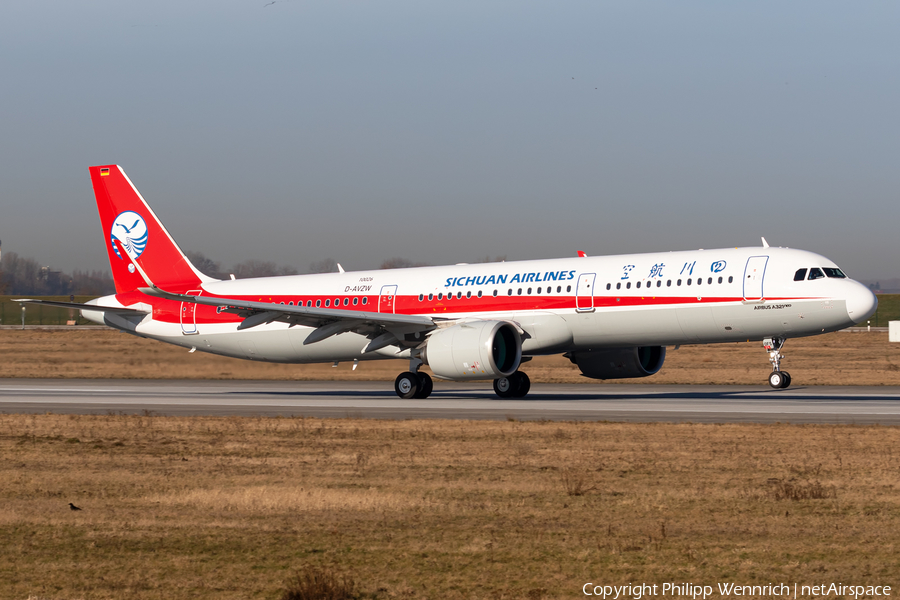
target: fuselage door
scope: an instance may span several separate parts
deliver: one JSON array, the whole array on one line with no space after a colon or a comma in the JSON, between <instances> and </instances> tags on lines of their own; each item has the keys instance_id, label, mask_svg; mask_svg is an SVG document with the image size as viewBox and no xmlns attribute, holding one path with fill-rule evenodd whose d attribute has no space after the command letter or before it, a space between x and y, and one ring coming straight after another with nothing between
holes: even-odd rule
<instances>
[{"instance_id":1,"label":"fuselage door","mask_svg":"<svg viewBox=\"0 0 900 600\"><path fill-rule=\"evenodd\" d=\"M595 282L596 274L592 273L579 274L576 293L576 311L583 312L593 311L594 307L593 298L593 290Z\"/></svg>"},{"instance_id":2,"label":"fuselage door","mask_svg":"<svg viewBox=\"0 0 900 600\"><path fill-rule=\"evenodd\" d=\"M745 301L761 301L764 297L764 292L763 283L765 270L769 256L753 256L748 259L745 269L743 284L743 296Z\"/></svg>"},{"instance_id":3,"label":"fuselage door","mask_svg":"<svg viewBox=\"0 0 900 600\"><path fill-rule=\"evenodd\" d=\"M180 310L180 320L183 334L186 335L198 334L199 332L196 323L196 304L189 302L182 302ZM188 295L195 296L199 296L202 294L202 290L194 290L186 292Z\"/></svg>"},{"instance_id":4,"label":"fuselage door","mask_svg":"<svg viewBox=\"0 0 900 600\"><path fill-rule=\"evenodd\" d=\"M383 313L395 313L395 302L397 289L398 285L383 285L379 297L378 312Z\"/></svg>"}]
</instances>

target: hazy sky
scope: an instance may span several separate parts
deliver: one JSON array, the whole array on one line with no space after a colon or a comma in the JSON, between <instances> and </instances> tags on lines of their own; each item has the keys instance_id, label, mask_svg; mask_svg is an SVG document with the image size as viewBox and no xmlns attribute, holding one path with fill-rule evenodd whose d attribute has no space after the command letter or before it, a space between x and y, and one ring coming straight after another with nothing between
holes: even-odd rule
<instances>
[{"instance_id":1,"label":"hazy sky","mask_svg":"<svg viewBox=\"0 0 900 600\"><path fill-rule=\"evenodd\" d=\"M900 277L897 259L900 241L900 4L893 2L363 2L275 0L4 2L0 10L0 237L4 249L62 269L108 267L87 166L120 163L184 250L200 251L227 266L251 258L306 267L331 256L349 269L373 268L393 255L431 264L466 262L488 255L522 259L563 256L754 245L765 235L771 244L804 248L830 256L855 278Z\"/></svg>"}]
</instances>

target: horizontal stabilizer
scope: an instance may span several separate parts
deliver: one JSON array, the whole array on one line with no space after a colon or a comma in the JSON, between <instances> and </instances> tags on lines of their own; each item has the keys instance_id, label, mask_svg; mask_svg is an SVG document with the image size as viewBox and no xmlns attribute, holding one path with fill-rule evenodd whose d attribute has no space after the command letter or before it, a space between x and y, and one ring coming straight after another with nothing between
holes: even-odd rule
<instances>
[{"instance_id":1,"label":"horizontal stabilizer","mask_svg":"<svg viewBox=\"0 0 900 600\"><path fill-rule=\"evenodd\" d=\"M69 302L34 299L17 299L11 301L50 306L83 310L109 312L109 313L127 315L145 315L150 313L142 310L120 307L107 307L98 305Z\"/></svg>"}]
</instances>

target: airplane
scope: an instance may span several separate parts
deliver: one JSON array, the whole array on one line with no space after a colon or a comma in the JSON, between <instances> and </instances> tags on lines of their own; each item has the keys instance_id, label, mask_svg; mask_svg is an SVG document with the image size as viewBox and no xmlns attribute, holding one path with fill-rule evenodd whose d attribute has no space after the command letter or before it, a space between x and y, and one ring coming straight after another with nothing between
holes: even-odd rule
<instances>
[{"instance_id":1,"label":"airplane","mask_svg":"<svg viewBox=\"0 0 900 600\"><path fill-rule=\"evenodd\" d=\"M23 301L80 309L84 318L134 335L224 356L281 363L352 362L383 359L408 359L410 368L396 377L394 389L399 398L427 398L433 390L433 379L419 368L426 364L437 378L451 381L490 380L500 398L522 398L530 391L530 379L520 368L535 356L563 354L588 378L606 380L652 376L663 367L667 346L762 341L772 366L767 382L777 390L791 385L791 375L780 367L785 340L836 331L864 321L877 310L877 298L866 286L847 277L831 259L808 251L768 246L718 249L591 257L582 251L570 258L363 271L220 280L200 272L188 259L118 164L89 167L116 292L83 304L27 299Z\"/></svg>"}]
</instances>

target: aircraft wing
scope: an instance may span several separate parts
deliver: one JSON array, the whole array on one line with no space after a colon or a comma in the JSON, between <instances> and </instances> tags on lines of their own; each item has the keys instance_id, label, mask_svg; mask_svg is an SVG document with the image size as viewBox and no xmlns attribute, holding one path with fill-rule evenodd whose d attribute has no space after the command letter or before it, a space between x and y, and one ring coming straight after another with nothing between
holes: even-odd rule
<instances>
[{"instance_id":1,"label":"aircraft wing","mask_svg":"<svg viewBox=\"0 0 900 600\"><path fill-rule=\"evenodd\" d=\"M300 325L317 328L304 340L304 345L314 343L343 332L352 331L368 336L373 339L362 351L367 352L398 343L408 333L425 332L437 328L435 320L424 316L318 308L225 298L208 297L171 293L154 286L139 289L142 293L171 300L217 307L219 311L240 315L244 319L238 326L238 331L277 321L287 323L291 326Z\"/></svg>"},{"instance_id":2,"label":"aircraft wing","mask_svg":"<svg viewBox=\"0 0 900 600\"><path fill-rule=\"evenodd\" d=\"M16 299L10 301L27 303L82 310L99 311L125 315L145 315L150 312L136 309L120 307L109 307L98 305L70 302L33 299Z\"/></svg>"},{"instance_id":3,"label":"aircraft wing","mask_svg":"<svg viewBox=\"0 0 900 600\"><path fill-rule=\"evenodd\" d=\"M325 308L318 308L234 299L197 296L167 292L151 281L138 262L132 259L131 261L148 286L137 290L145 294L177 301L217 307L222 312L237 314L244 319L236 329L241 330L278 321L287 323L291 326L300 325L317 328L304 339L304 345L311 344L341 333L352 331L367 336L371 341L363 347L361 353L371 352L392 345L399 345L406 335L429 331L437 327L433 319L422 316L364 312Z\"/></svg>"}]
</instances>

